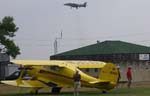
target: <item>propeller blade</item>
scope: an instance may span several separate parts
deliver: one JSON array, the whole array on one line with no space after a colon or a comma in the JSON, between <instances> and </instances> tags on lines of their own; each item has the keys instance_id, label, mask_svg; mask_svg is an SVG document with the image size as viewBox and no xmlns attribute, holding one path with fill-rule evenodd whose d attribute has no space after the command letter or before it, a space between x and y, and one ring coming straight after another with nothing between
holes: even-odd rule
<instances>
[{"instance_id":1,"label":"propeller blade","mask_svg":"<svg viewBox=\"0 0 150 96\"><path fill-rule=\"evenodd\" d=\"M25 71L24 67L21 71L21 72L19 77L16 81L18 87L19 85L23 84L22 79L23 76L25 72Z\"/></svg>"},{"instance_id":2,"label":"propeller blade","mask_svg":"<svg viewBox=\"0 0 150 96\"><path fill-rule=\"evenodd\" d=\"M16 80L17 86L21 85L22 84L24 83L22 82L21 78L20 78Z\"/></svg>"}]
</instances>

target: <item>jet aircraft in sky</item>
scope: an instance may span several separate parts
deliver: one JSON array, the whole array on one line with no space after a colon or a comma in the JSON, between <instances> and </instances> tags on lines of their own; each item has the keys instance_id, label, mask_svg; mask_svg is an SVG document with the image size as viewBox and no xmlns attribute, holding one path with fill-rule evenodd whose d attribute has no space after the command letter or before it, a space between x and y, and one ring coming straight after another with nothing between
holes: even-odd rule
<instances>
[{"instance_id":1,"label":"jet aircraft in sky","mask_svg":"<svg viewBox=\"0 0 150 96\"><path fill-rule=\"evenodd\" d=\"M72 7L70 8L74 8L78 9L80 7L86 7L87 6L87 2L85 2L82 4L70 3L66 3L63 5L68 6Z\"/></svg>"},{"instance_id":2,"label":"jet aircraft in sky","mask_svg":"<svg viewBox=\"0 0 150 96\"><path fill-rule=\"evenodd\" d=\"M118 72L117 68L115 64L102 62L98 61L68 61L52 60L48 61L34 60L17 60L13 61L10 61L14 64L21 64L20 68L11 75L5 78L5 80L0 82L7 84L20 87L30 87L31 89L30 93L32 93L37 94L39 89L46 87L48 87L52 89L52 93L59 93L62 87L63 88L73 87L74 85L73 75L74 75L77 69L78 69L79 73L81 76L81 87L87 87L101 89L103 93L104 92L111 89L115 88L116 84L117 86L118 78ZM90 74L85 72L86 69L93 70L97 69L97 71L93 74L97 76L94 76L90 75Z\"/></svg>"}]
</instances>

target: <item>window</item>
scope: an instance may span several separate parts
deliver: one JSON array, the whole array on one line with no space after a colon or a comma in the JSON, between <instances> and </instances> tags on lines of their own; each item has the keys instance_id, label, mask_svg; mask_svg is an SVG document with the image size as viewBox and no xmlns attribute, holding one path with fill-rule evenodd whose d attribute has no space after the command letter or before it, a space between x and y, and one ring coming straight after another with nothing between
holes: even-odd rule
<instances>
[{"instance_id":1,"label":"window","mask_svg":"<svg viewBox=\"0 0 150 96\"><path fill-rule=\"evenodd\" d=\"M51 66L51 70L58 71L61 69L57 66Z\"/></svg>"},{"instance_id":2,"label":"window","mask_svg":"<svg viewBox=\"0 0 150 96\"><path fill-rule=\"evenodd\" d=\"M98 68L96 68L95 67L94 72L98 72Z\"/></svg>"},{"instance_id":3,"label":"window","mask_svg":"<svg viewBox=\"0 0 150 96\"><path fill-rule=\"evenodd\" d=\"M46 70L47 70L51 71L49 70L58 71L60 70L60 67L58 66L52 65L54 66L44 66L42 67Z\"/></svg>"},{"instance_id":4,"label":"window","mask_svg":"<svg viewBox=\"0 0 150 96\"><path fill-rule=\"evenodd\" d=\"M86 70L86 72L89 72L90 71L88 67Z\"/></svg>"}]
</instances>

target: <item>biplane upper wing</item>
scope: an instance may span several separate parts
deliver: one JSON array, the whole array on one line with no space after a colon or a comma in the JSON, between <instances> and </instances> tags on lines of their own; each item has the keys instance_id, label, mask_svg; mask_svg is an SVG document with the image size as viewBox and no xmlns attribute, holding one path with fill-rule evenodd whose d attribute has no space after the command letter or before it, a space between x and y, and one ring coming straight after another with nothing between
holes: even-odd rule
<instances>
[{"instance_id":1,"label":"biplane upper wing","mask_svg":"<svg viewBox=\"0 0 150 96\"><path fill-rule=\"evenodd\" d=\"M89 61L66 61L68 60L64 61L58 60L60 61L52 60L12 60L11 63L18 64L25 66L30 66L39 65L56 66L63 67L70 66L80 68L100 68L104 67L106 63L104 62Z\"/></svg>"},{"instance_id":2,"label":"biplane upper wing","mask_svg":"<svg viewBox=\"0 0 150 96\"><path fill-rule=\"evenodd\" d=\"M75 66L75 67L82 68L100 68L105 67L103 66L107 63L103 62L97 61L99 62L95 61L65 61L66 64L71 64Z\"/></svg>"},{"instance_id":3,"label":"biplane upper wing","mask_svg":"<svg viewBox=\"0 0 150 96\"><path fill-rule=\"evenodd\" d=\"M28 66L41 65L50 65L48 66L56 65L60 67L64 67L65 66L65 62L63 61L57 61L53 60L51 63L50 60L12 60L11 63L25 65L23 66Z\"/></svg>"}]
</instances>

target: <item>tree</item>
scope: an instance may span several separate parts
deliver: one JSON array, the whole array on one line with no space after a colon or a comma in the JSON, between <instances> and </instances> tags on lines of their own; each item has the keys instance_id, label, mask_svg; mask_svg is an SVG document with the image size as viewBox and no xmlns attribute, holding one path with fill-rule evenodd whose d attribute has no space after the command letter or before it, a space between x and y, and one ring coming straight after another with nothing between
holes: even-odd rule
<instances>
[{"instance_id":1,"label":"tree","mask_svg":"<svg viewBox=\"0 0 150 96\"><path fill-rule=\"evenodd\" d=\"M2 20L1 22L0 20L0 44L4 46L6 53L12 57L12 58L16 58L16 56L20 54L20 48L14 43L13 38L15 35L15 31L16 33L18 29L19 29L14 22L14 18L9 16L5 16Z\"/></svg>"}]
</instances>

